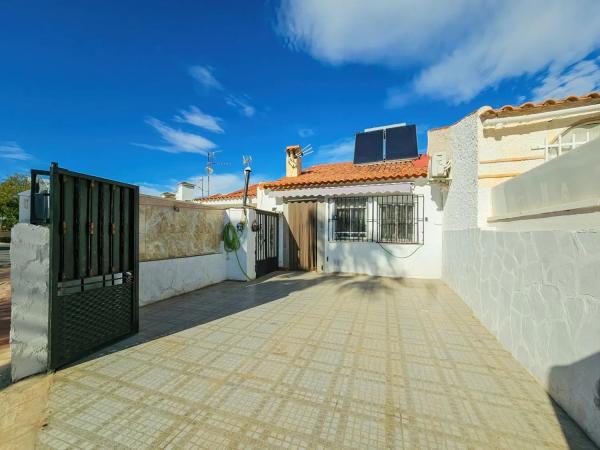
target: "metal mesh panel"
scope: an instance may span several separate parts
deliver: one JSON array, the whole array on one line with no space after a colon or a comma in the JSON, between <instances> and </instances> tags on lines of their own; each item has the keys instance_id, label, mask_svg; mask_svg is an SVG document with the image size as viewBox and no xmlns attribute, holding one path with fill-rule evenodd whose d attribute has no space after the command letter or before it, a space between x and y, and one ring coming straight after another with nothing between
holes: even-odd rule
<instances>
[{"instance_id":1,"label":"metal mesh panel","mask_svg":"<svg viewBox=\"0 0 600 450\"><path fill-rule=\"evenodd\" d=\"M57 335L58 346L51 350L58 352L54 356L58 365L62 365L89 353L100 345L108 343L131 333L132 327L132 310L133 282L131 277L125 277L122 284L60 296L58 298L60 313L57 317L59 322L52 325Z\"/></svg>"}]
</instances>

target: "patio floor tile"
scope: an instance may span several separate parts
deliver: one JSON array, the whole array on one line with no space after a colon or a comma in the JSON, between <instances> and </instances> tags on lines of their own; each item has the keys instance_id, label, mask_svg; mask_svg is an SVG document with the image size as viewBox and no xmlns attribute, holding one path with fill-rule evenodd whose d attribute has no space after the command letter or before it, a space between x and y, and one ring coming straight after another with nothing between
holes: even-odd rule
<instances>
[{"instance_id":1,"label":"patio floor tile","mask_svg":"<svg viewBox=\"0 0 600 450\"><path fill-rule=\"evenodd\" d=\"M132 340L111 353L56 372L49 396L47 425L38 435L40 448L322 448L351 449L374 448L595 448L585 435L546 394L543 389L482 326L454 293L439 281L390 279L362 276L285 273L254 284L224 283L142 309L142 335L157 337L146 342ZM145 327L162 321L180 332L158 337ZM223 316L236 298L252 309L234 308L235 314ZM169 311L171 301L179 306Z\"/></svg>"}]
</instances>

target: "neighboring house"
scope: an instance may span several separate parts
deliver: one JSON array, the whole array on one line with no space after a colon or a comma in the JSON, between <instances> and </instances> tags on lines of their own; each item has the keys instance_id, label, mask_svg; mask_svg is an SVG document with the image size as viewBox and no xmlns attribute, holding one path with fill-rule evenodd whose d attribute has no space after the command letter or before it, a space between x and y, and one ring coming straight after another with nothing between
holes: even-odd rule
<instances>
[{"instance_id":1,"label":"neighboring house","mask_svg":"<svg viewBox=\"0 0 600 450\"><path fill-rule=\"evenodd\" d=\"M292 269L359 273L386 276L425 278L439 278L441 274L441 234L442 200L440 188L430 186L427 179L428 156L424 155L404 160L382 161L366 164L356 164L349 162L316 165L306 169L302 169L302 149L298 146L286 147L286 176L279 180L260 184L257 194L259 209L282 211L284 219L280 260L283 266Z\"/></svg>"},{"instance_id":2,"label":"neighboring house","mask_svg":"<svg viewBox=\"0 0 600 450\"><path fill-rule=\"evenodd\" d=\"M490 190L495 186L528 171L553 158L600 136L600 93L591 93L581 97L572 96L559 100L548 100L538 103L527 102L519 106L506 106L499 108L482 107L450 126L432 129L428 133L428 153L434 161L448 162L450 167L449 175L454 187L450 191L447 199L450 209L445 215L443 227L450 229L463 226L484 227L488 225L487 220L491 213ZM441 173L438 180L445 182L445 175ZM431 173L435 180L437 174Z\"/></svg>"},{"instance_id":3,"label":"neighboring house","mask_svg":"<svg viewBox=\"0 0 600 450\"><path fill-rule=\"evenodd\" d=\"M216 206L222 206L233 207L242 205L243 201L244 189L241 189L225 194L220 193L205 197L194 198L194 202ZM250 206L257 206L257 191L259 184L253 184L248 186L248 195L247 204Z\"/></svg>"},{"instance_id":4,"label":"neighboring house","mask_svg":"<svg viewBox=\"0 0 600 450\"><path fill-rule=\"evenodd\" d=\"M181 201L191 201L194 199L195 185L188 182L184 181L178 183L176 193L168 192L164 192L159 196L166 199L173 199Z\"/></svg>"}]
</instances>

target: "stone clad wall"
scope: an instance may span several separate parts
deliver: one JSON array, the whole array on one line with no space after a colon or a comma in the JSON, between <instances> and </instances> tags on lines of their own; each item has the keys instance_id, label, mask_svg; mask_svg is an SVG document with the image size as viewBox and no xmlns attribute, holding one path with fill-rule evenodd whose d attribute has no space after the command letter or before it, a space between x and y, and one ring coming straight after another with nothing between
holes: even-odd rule
<instances>
[{"instance_id":1,"label":"stone clad wall","mask_svg":"<svg viewBox=\"0 0 600 450\"><path fill-rule=\"evenodd\" d=\"M198 204L141 195L140 200L139 225L140 233L140 261L150 261L211 254L221 252L221 244L225 213L223 209L217 209Z\"/></svg>"},{"instance_id":2,"label":"stone clad wall","mask_svg":"<svg viewBox=\"0 0 600 450\"><path fill-rule=\"evenodd\" d=\"M535 231L509 232L475 229L444 232L443 279L470 307L475 315L534 376L541 381L553 398L577 421L596 442L600 442L600 316L600 231Z\"/></svg>"}]
</instances>

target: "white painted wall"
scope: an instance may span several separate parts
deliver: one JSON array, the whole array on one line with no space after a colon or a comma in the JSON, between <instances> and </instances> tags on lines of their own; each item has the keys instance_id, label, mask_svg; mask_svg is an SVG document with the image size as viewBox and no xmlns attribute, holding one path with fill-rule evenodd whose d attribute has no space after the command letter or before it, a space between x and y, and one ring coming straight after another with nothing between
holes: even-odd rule
<instances>
[{"instance_id":1,"label":"white painted wall","mask_svg":"<svg viewBox=\"0 0 600 450\"><path fill-rule=\"evenodd\" d=\"M240 268L240 264L251 280L256 278L255 263L255 233L250 230L252 222L256 217L253 209L247 208L246 224L240 238L242 246L237 253L240 262L239 266L234 252L228 253L223 248L223 243L219 253L196 256L144 262L140 262L140 306L188 292L226 280L248 281ZM231 208L226 211L225 223L231 221L235 227L241 221L244 215L242 208Z\"/></svg>"},{"instance_id":2,"label":"white painted wall","mask_svg":"<svg viewBox=\"0 0 600 450\"><path fill-rule=\"evenodd\" d=\"M449 230L477 227L479 194L478 189L478 137L481 126L478 111L461 120L445 132L447 141L452 153L451 185L445 202L443 220L443 230Z\"/></svg>"},{"instance_id":3,"label":"white painted wall","mask_svg":"<svg viewBox=\"0 0 600 450\"><path fill-rule=\"evenodd\" d=\"M488 148L490 137L482 138L482 128L477 111L443 132L444 140L452 146L452 178L444 210L442 279L470 306L474 314L530 372L545 386L549 393L582 427L600 445L600 411L596 403L600 394L600 232L589 225L598 219L598 213L560 216L500 223L488 223L494 191L511 196L529 195L527 186L505 190L502 184L478 181L478 159L501 156L507 145L517 145L521 152L539 138L539 134L526 139L522 135L528 130L520 129L521 138L501 136L505 144ZM574 167L564 167L553 176L560 177L558 184L564 192L574 192L568 180L583 167L579 164ZM537 184L548 190L548 183L556 181L543 178ZM518 176L505 185L520 184ZM507 204L514 204L515 198L510 197ZM541 165L536 171L544 171Z\"/></svg>"},{"instance_id":4,"label":"white painted wall","mask_svg":"<svg viewBox=\"0 0 600 450\"><path fill-rule=\"evenodd\" d=\"M219 253L190 257L185 257L172 259L142 262L140 264L140 273L139 296L140 306L205 287L225 280L227 276L225 253Z\"/></svg>"},{"instance_id":5,"label":"white painted wall","mask_svg":"<svg viewBox=\"0 0 600 450\"><path fill-rule=\"evenodd\" d=\"M507 181L493 188L491 197L493 209L491 213L496 219L521 217L552 212L573 210L587 208L600 208L600 139L596 139L545 163L520 176Z\"/></svg>"},{"instance_id":6,"label":"white painted wall","mask_svg":"<svg viewBox=\"0 0 600 450\"><path fill-rule=\"evenodd\" d=\"M11 358L11 376L13 381L47 370L48 344L50 259L49 248L49 228L21 223L15 225L11 231L11 245L10 256L12 265L11 270L11 327L10 336Z\"/></svg>"},{"instance_id":7,"label":"white painted wall","mask_svg":"<svg viewBox=\"0 0 600 450\"><path fill-rule=\"evenodd\" d=\"M241 269L243 269L251 280L256 278L255 263L255 233L251 231L251 223L256 219L256 214L254 210L250 208L246 208L246 218L244 218L244 208L232 208L227 211L226 221L230 221L235 228L240 221L245 220L246 222L243 232L239 235L241 242L241 247L237 252L237 260L235 252L226 253L226 263L227 279L231 280L248 281Z\"/></svg>"},{"instance_id":8,"label":"white painted wall","mask_svg":"<svg viewBox=\"0 0 600 450\"><path fill-rule=\"evenodd\" d=\"M434 278L441 278L442 247L442 192L438 186L422 185L415 187L414 193L424 195L424 245L388 244L380 244L373 242L357 242L329 241L327 235L328 231L326 222L321 234L325 243L325 251L324 272L340 272L357 273L380 276L419 278ZM330 212L327 204L326 209L328 218Z\"/></svg>"},{"instance_id":9,"label":"white painted wall","mask_svg":"<svg viewBox=\"0 0 600 450\"><path fill-rule=\"evenodd\" d=\"M243 200L242 198L233 198L231 199L226 199L210 200L206 199L198 200L194 200L195 203L200 203L208 206L225 207L241 207ZM257 197L248 197L248 205L256 207L257 203Z\"/></svg>"},{"instance_id":10,"label":"white painted wall","mask_svg":"<svg viewBox=\"0 0 600 450\"><path fill-rule=\"evenodd\" d=\"M468 304L479 319L526 368L544 385L550 394L586 431L595 442L600 444L600 410L595 402L600 396L600 231L558 231L504 232L474 229L448 231L444 232L443 280Z\"/></svg>"}]
</instances>

